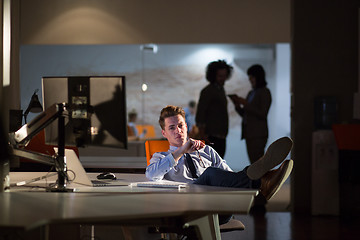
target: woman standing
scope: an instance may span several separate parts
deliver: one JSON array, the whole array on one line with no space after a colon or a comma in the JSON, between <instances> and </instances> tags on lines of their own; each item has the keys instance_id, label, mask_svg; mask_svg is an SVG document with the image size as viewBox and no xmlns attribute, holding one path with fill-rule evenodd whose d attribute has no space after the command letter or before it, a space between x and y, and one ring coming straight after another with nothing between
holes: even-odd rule
<instances>
[{"instance_id":1,"label":"woman standing","mask_svg":"<svg viewBox=\"0 0 360 240\"><path fill-rule=\"evenodd\" d=\"M241 138L245 139L249 158L251 163L253 163L263 156L268 137L268 129L267 116L272 100L270 90L266 87L267 83L265 77L265 71L261 65L256 64L252 66L247 70L247 74L252 87L252 89L247 95L246 99L236 96L231 96L232 101L234 102L235 108L239 115L243 117L242 124L242 134Z\"/></svg>"},{"instance_id":2,"label":"woman standing","mask_svg":"<svg viewBox=\"0 0 360 240\"><path fill-rule=\"evenodd\" d=\"M250 162L253 163L263 156L268 137L268 128L267 117L272 100L270 90L266 87L267 84L265 76L265 72L262 66L257 64L248 68L247 72L252 88L245 99L237 96L238 95L231 95L230 97L234 104L236 110L241 117L242 115L242 134L241 139L245 139L246 143L247 151ZM266 200L260 196L255 197L254 206L250 211L264 211L265 209Z\"/></svg>"}]
</instances>

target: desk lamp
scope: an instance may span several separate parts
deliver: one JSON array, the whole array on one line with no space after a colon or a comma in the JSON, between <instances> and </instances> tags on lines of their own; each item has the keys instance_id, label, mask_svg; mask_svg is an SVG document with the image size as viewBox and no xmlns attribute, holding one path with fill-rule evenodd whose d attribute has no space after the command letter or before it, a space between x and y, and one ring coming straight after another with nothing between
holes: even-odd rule
<instances>
[{"instance_id":1,"label":"desk lamp","mask_svg":"<svg viewBox=\"0 0 360 240\"><path fill-rule=\"evenodd\" d=\"M72 191L72 189L66 188L67 175L67 171L65 153L65 115L69 115L64 113L64 111L67 111L67 104L63 103L58 104L54 104L40 114L35 118L28 124L23 125L20 129L15 132L9 134L9 139L11 154L16 157L22 157L36 161L45 164L54 166L58 174L58 178L56 186L49 189L50 191L65 192ZM56 119L58 120L58 154L53 156L45 154L30 151L21 147L28 143L28 141Z\"/></svg>"},{"instance_id":2,"label":"desk lamp","mask_svg":"<svg viewBox=\"0 0 360 240\"><path fill-rule=\"evenodd\" d=\"M43 108L40 102L39 103L38 94L37 96L38 89L36 89L33 94L31 98L31 100L26 110L23 115L24 117L25 125L27 122L27 116L29 112L36 113L42 112L43 110Z\"/></svg>"}]
</instances>

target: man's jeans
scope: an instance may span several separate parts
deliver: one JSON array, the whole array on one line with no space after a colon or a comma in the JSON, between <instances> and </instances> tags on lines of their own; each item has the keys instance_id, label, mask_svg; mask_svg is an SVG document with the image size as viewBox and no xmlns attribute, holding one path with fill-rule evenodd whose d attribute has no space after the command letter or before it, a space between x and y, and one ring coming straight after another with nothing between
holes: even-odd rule
<instances>
[{"instance_id":1,"label":"man's jeans","mask_svg":"<svg viewBox=\"0 0 360 240\"><path fill-rule=\"evenodd\" d=\"M212 167L208 167L199 178L195 180L194 184L202 185L215 186L227 187L242 188L260 188L261 180L252 180L248 177L246 173L247 167L243 170L238 172L232 172L228 171L218 168ZM219 225L226 223L231 219L232 215L219 215Z\"/></svg>"}]
</instances>

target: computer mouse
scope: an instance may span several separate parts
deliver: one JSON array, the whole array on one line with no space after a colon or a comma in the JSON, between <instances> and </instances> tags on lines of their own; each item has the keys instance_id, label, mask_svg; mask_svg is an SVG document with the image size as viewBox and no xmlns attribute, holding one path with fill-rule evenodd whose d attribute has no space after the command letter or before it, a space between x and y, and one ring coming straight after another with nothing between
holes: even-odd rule
<instances>
[{"instance_id":1,"label":"computer mouse","mask_svg":"<svg viewBox=\"0 0 360 240\"><path fill-rule=\"evenodd\" d=\"M100 174L97 176L97 179L107 179L116 180L116 178L115 174L109 172L105 172Z\"/></svg>"}]
</instances>

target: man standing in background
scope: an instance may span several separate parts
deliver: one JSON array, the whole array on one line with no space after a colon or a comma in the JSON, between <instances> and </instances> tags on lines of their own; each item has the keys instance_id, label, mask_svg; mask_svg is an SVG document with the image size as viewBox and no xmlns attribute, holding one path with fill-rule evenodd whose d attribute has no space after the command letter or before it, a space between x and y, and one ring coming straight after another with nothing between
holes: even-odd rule
<instances>
[{"instance_id":1,"label":"man standing in background","mask_svg":"<svg viewBox=\"0 0 360 240\"><path fill-rule=\"evenodd\" d=\"M226 138L228 133L229 121L227 106L227 97L224 88L225 81L229 79L234 68L223 60L217 60L209 63L206 70L206 78L209 84L201 91L196 114L196 124L199 129L199 139L205 140L206 144L210 144L222 158L224 157L226 148Z\"/></svg>"}]
</instances>

